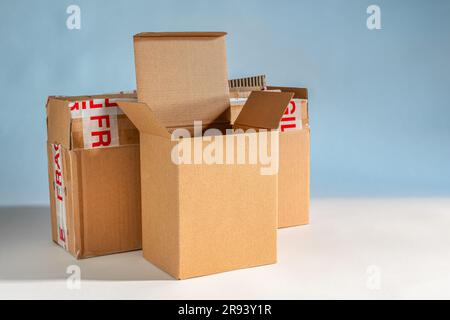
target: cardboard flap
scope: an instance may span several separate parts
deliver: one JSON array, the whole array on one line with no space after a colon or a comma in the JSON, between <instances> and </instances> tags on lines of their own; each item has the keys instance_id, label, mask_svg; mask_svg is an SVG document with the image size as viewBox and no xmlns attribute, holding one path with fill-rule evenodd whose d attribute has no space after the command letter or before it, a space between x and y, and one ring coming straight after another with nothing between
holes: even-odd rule
<instances>
[{"instance_id":1,"label":"cardboard flap","mask_svg":"<svg viewBox=\"0 0 450 320\"><path fill-rule=\"evenodd\" d=\"M267 89L270 90L279 90L283 92L290 92L294 93L294 99L308 99L308 92L307 88L286 87L275 86L268 86Z\"/></svg>"},{"instance_id":2,"label":"cardboard flap","mask_svg":"<svg viewBox=\"0 0 450 320\"><path fill-rule=\"evenodd\" d=\"M291 92L279 92L255 91L250 94L250 95L234 124L235 127L243 127L265 129L278 129L280 121L290 101L295 94Z\"/></svg>"},{"instance_id":3,"label":"cardboard flap","mask_svg":"<svg viewBox=\"0 0 450 320\"><path fill-rule=\"evenodd\" d=\"M308 100L308 89L306 88L286 87L274 86L270 86L266 89L271 90L280 90L283 92L293 92L294 94L294 99L304 99ZM307 123L308 122L309 116L308 105L306 104L304 109L301 114L303 121L304 119Z\"/></svg>"},{"instance_id":4,"label":"cardboard flap","mask_svg":"<svg viewBox=\"0 0 450 320\"><path fill-rule=\"evenodd\" d=\"M61 144L64 148L69 149L71 148L71 117L70 110L68 105L68 101L61 100L54 97L49 97L46 107L47 117L47 134L49 143Z\"/></svg>"},{"instance_id":5,"label":"cardboard flap","mask_svg":"<svg viewBox=\"0 0 450 320\"><path fill-rule=\"evenodd\" d=\"M118 102L119 107L120 107L129 119L137 128L140 132L169 138L170 135L166 128L159 123L154 114L148 105L144 103L134 102L127 102Z\"/></svg>"},{"instance_id":6,"label":"cardboard flap","mask_svg":"<svg viewBox=\"0 0 450 320\"><path fill-rule=\"evenodd\" d=\"M216 37L223 36L227 34L226 32L142 32L135 35L134 34L134 38L156 37Z\"/></svg>"},{"instance_id":7,"label":"cardboard flap","mask_svg":"<svg viewBox=\"0 0 450 320\"><path fill-rule=\"evenodd\" d=\"M212 32L186 33L143 33L135 36L134 41L135 60L138 101L148 104L161 124L166 127L189 126L195 121L201 121L205 124L213 123L228 109L229 105L228 72L226 62L225 32Z\"/></svg>"}]
</instances>

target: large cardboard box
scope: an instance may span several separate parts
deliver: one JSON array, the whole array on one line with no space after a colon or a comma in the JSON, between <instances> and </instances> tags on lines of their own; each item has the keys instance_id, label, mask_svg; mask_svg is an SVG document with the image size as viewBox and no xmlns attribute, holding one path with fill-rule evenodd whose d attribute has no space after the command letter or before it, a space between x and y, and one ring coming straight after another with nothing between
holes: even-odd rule
<instances>
[{"instance_id":1,"label":"large cardboard box","mask_svg":"<svg viewBox=\"0 0 450 320\"><path fill-rule=\"evenodd\" d=\"M78 259L137 249L141 249L140 171L139 166L139 134L136 128L120 110L117 106L118 101L136 101L136 94L114 94L110 95L66 97L49 97L46 107L48 138L47 144L52 230L52 239Z\"/></svg>"},{"instance_id":2,"label":"large cardboard box","mask_svg":"<svg viewBox=\"0 0 450 320\"><path fill-rule=\"evenodd\" d=\"M236 121L235 128L254 128L253 132L223 135L224 131L231 128L229 113L229 97L227 77L225 33L144 33L134 36L138 99L140 103L124 102L118 104L140 131L142 200L143 252L145 258L178 279L188 278L243 268L276 263L277 195L277 172L264 172L268 168L262 163L239 162L240 156L247 160L256 155L250 143L261 141L265 135L271 137L265 145L258 145L260 152L277 156L278 136L277 131L265 132L261 129L274 129L274 123L278 123L293 94L289 93L257 93L248 101L249 113ZM272 111L267 114L255 113L255 105ZM244 142L241 151L235 148L239 141Z\"/></svg>"},{"instance_id":3,"label":"large cardboard box","mask_svg":"<svg viewBox=\"0 0 450 320\"><path fill-rule=\"evenodd\" d=\"M287 92L293 92L294 96L286 108L286 110L280 122L280 160L278 190L278 227L281 228L309 224L310 220L309 208L310 206L310 134L308 110L308 92L305 88L262 86L256 86L252 85L261 77L251 78L229 80L235 85L230 87L230 114L232 123L237 119L252 90L263 90Z\"/></svg>"}]
</instances>

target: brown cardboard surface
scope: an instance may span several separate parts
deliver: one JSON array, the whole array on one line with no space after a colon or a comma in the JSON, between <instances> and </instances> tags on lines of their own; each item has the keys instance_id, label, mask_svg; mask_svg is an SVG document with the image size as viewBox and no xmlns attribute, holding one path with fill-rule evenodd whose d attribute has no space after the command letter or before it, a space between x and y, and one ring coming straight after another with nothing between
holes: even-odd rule
<instances>
[{"instance_id":1,"label":"brown cardboard surface","mask_svg":"<svg viewBox=\"0 0 450 320\"><path fill-rule=\"evenodd\" d=\"M180 221L179 182L179 172L177 166L171 162L171 151L174 144L168 139L162 138L158 136L143 133L141 136L141 170L142 192L142 220L143 242L143 254L146 259L176 278L179 278L180 266L180 246L182 234L180 232Z\"/></svg>"},{"instance_id":2,"label":"brown cardboard surface","mask_svg":"<svg viewBox=\"0 0 450 320\"><path fill-rule=\"evenodd\" d=\"M145 110L144 103L118 103L122 109L141 131L141 162L143 245L144 257L176 278L182 279L259 265L274 263L276 259L277 187L277 175L264 176L259 173L260 165L243 164L237 165L203 164L185 164L177 165L172 162L171 154L178 141L172 141L168 135L162 134L162 126L157 124L149 107ZM199 138L184 138L184 142L200 139L202 147L211 142Z\"/></svg>"},{"instance_id":3,"label":"brown cardboard surface","mask_svg":"<svg viewBox=\"0 0 450 320\"><path fill-rule=\"evenodd\" d=\"M64 175L66 190L66 206L68 237L68 251L77 258L84 258L140 249L141 245L141 217L139 155L139 145L93 150L77 150L73 151L63 150ZM56 243L57 234L55 223L56 217L54 200L53 173L49 165L50 200L51 204L52 238ZM48 144L49 161L51 161L51 153L50 144Z\"/></svg>"},{"instance_id":4,"label":"brown cardboard surface","mask_svg":"<svg viewBox=\"0 0 450 320\"><path fill-rule=\"evenodd\" d=\"M172 161L170 155L175 143L165 138L149 134L141 134L141 152L143 247L144 257L176 278L183 279L276 262L277 186L277 176L261 176L258 165L175 165Z\"/></svg>"},{"instance_id":5,"label":"brown cardboard surface","mask_svg":"<svg viewBox=\"0 0 450 320\"><path fill-rule=\"evenodd\" d=\"M214 122L229 108L229 98L227 74L225 39L225 33L217 33L148 33L140 34L134 37L134 43L138 100L148 105L162 125L166 127L192 125L194 120L202 120L205 124Z\"/></svg>"},{"instance_id":6,"label":"brown cardboard surface","mask_svg":"<svg viewBox=\"0 0 450 320\"><path fill-rule=\"evenodd\" d=\"M180 231L181 235L180 278L187 278L237 269L269 264L276 262L277 193L277 176L262 176L259 171L259 166L251 165L181 165L180 170Z\"/></svg>"},{"instance_id":7,"label":"brown cardboard surface","mask_svg":"<svg viewBox=\"0 0 450 320\"><path fill-rule=\"evenodd\" d=\"M53 97L49 97L46 108L47 116L47 137L48 142L53 143L57 143L62 144L64 148L69 149L71 148L71 118L70 111L65 101Z\"/></svg>"},{"instance_id":8,"label":"brown cardboard surface","mask_svg":"<svg viewBox=\"0 0 450 320\"><path fill-rule=\"evenodd\" d=\"M310 186L310 131L308 127L297 131L280 133L280 163L279 172L278 227L281 228L309 224Z\"/></svg>"},{"instance_id":9,"label":"brown cardboard surface","mask_svg":"<svg viewBox=\"0 0 450 320\"><path fill-rule=\"evenodd\" d=\"M310 202L310 133L307 103L301 112L302 118L303 129L296 131L280 133L280 160L278 188L278 227L281 228L309 224L310 220L309 210ZM308 99L308 92L306 88L281 87L269 86L266 90L274 90L293 93L293 98L304 99ZM235 105L230 107L231 117L231 122L235 124L243 109L243 105ZM247 92L232 91L229 96L238 98L248 96Z\"/></svg>"},{"instance_id":10,"label":"brown cardboard surface","mask_svg":"<svg viewBox=\"0 0 450 320\"><path fill-rule=\"evenodd\" d=\"M250 95L242 110L234 123L234 126L239 127L248 127L270 129L277 129L281 118L286 109L286 107L293 96L293 93L285 92L275 92L253 91Z\"/></svg>"},{"instance_id":11,"label":"brown cardboard surface","mask_svg":"<svg viewBox=\"0 0 450 320\"><path fill-rule=\"evenodd\" d=\"M82 255L86 257L139 249L141 245L141 205L139 187L140 183L139 166L139 146L124 146L114 148L91 150L80 150L74 151L80 165L79 185L82 193L82 214L83 250Z\"/></svg>"},{"instance_id":12,"label":"brown cardboard surface","mask_svg":"<svg viewBox=\"0 0 450 320\"><path fill-rule=\"evenodd\" d=\"M61 153L62 157L64 186L64 203L67 228L67 250L77 258L83 258L139 249L141 248L141 211L140 188L139 134L135 126L123 114L117 115L119 137L121 142L120 146L87 150L83 148L83 136L81 119L71 119L69 101L89 100L96 98L133 98L136 94L113 94L89 96L65 97L50 97L46 107L47 113L48 133L49 183L52 229L52 239L57 243L58 236L56 222L55 195L53 183L54 179L52 152L52 143L62 145Z\"/></svg>"}]
</instances>

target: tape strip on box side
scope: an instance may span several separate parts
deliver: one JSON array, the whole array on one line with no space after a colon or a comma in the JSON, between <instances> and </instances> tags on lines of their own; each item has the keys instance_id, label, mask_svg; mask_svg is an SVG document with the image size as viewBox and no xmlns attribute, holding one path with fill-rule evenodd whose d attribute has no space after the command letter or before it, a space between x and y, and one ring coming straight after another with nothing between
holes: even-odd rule
<instances>
[{"instance_id":1,"label":"tape strip on box side","mask_svg":"<svg viewBox=\"0 0 450 320\"><path fill-rule=\"evenodd\" d=\"M52 183L53 187L54 202L52 201L55 205L55 209L56 217L55 221L56 225L56 242L62 247L66 250L68 250L68 246L67 239L68 241L67 223L66 200L65 188L64 173L62 154L63 148L61 144L51 144L51 156L52 164L51 166L53 179Z\"/></svg>"}]
</instances>

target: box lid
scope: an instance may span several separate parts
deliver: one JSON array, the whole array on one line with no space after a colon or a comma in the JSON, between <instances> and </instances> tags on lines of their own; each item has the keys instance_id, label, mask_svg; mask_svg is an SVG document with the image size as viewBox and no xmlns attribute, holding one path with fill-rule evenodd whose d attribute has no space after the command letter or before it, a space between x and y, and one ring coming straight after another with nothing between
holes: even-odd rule
<instances>
[{"instance_id":1,"label":"box lid","mask_svg":"<svg viewBox=\"0 0 450 320\"><path fill-rule=\"evenodd\" d=\"M148 32L135 35L134 42L138 100L148 105L162 125L167 127L186 126L192 125L194 121L201 120L205 125L214 122L229 108L229 96L227 70L225 38L226 32L194 32L158 33Z\"/></svg>"},{"instance_id":2,"label":"box lid","mask_svg":"<svg viewBox=\"0 0 450 320\"><path fill-rule=\"evenodd\" d=\"M134 34L134 38L157 37L216 37L223 36L227 34L226 32L142 32L135 35Z\"/></svg>"},{"instance_id":3,"label":"box lid","mask_svg":"<svg viewBox=\"0 0 450 320\"><path fill-rule=\"evenodd\" d=\"M275 86L268 86L267 89L270 90L279 90L283 92L293 92L294 94L294 99L308 99L308 89L306 88L291 87Z\"/></svg>"},{"instance_id":4,"label":"box lid","mask_svg":"<svg viewBox=\"0 0 450 320\"><path fill-rule=\"evenodd\" d=\"M282 92L260 91L253 91L248 98L242 110L234 123L235 127L253 128L260 129L278 129L280 121L290 101L295 94L291 92Z\"/></svg>"}]
</instances>

